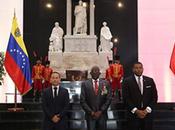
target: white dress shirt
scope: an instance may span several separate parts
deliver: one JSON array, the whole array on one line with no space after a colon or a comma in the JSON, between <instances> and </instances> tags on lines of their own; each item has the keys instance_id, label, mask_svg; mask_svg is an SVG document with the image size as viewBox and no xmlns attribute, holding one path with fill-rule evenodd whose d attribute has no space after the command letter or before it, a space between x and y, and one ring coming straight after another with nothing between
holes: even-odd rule
<instances>
[{"instance_id":1,"label":"white dress shirt","mask_svg":"<svg viewBox=\"0 0 175 130\"><path fill-rule=\"evenodd\" d=\"M92 79L93 87L95 91L95 81L97 81L97 85L99 86L99 79L96 80Z\"/></svg>"}]
</instances>

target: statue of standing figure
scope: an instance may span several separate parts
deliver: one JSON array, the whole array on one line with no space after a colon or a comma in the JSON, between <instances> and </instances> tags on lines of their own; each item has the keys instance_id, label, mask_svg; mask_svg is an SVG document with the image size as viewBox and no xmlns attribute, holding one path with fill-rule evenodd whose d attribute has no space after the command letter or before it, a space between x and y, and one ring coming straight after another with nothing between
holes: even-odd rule
<instances>
[{"instance_id":1,"label":"statue of standing figure","mask_svg":"<svg viewBox=\"0 0 175 130\"><path fill-rule=\"evenodd\" d=\"M113 46L113 43L111 42L112 36L111 32L108 26L107 27L107 22L103 22L103 27L101 28L100 35L100 42L99 51L106 52L110 52Z\"/></svg>"},{"instance_id":2,"label":"statue of standing figure","mask_svg":"<svg viewBox=\"0 0 175 130\"><path fill-rule=\"evenodd\" d=\"M55 22L55 26L52 30L51 37L50 35L49 41L50 39L49 51L52 52L62 52L63 46L63 39L62 41L63 37L64 32L63 29L60 27L58 22Z\"/></svg>"},{"instance_id":3,"label":"statue of standing figure","mask_svg":"<svg viewBox=\"0 0 175 130\"><path fill-rule=\"evenodd\" d=\"M86 8L87 7L83 6L83 1L81 0L79 0L79 5L76 5L75 8L74 13L75 17L75 21L74 34L87 34L87 17Z\"/></svg>"}]
</instances>

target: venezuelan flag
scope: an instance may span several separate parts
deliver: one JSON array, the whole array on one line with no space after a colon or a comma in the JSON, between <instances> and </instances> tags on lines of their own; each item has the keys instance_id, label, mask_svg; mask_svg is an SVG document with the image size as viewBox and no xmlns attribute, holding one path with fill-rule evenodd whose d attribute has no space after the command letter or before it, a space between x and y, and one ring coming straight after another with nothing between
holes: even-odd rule
<instances>
[{"instance_id":1,"label":"venezuelan flag","mask_svg":"<svg viewBox=\"0 0 175 130\"><path fill-rule=\"evenodd\" d=\"M23 95L28 92L31 88L31 82L32 84L31 75L30 66L28 54L22 37L20 31L19 27L18 26L16 17L14 16L12 24L12 27L10 36L6 53L5 58L4 65L6 69L6 70L13 81L15 83L16 87L21 94Z\"/></svg>"}]
</instances>

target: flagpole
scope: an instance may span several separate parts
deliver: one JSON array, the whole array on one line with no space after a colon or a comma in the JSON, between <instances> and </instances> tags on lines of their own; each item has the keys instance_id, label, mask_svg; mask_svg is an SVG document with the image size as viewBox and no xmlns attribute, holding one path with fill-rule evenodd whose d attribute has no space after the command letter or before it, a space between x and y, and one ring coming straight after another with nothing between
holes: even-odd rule
<instances>
[{"instance_id":1,"label":"flagpole","mask_svg":"<svg viewBox=\"0 0 175 130\"><path fill-rule=\"evenodd\" d=\"M17 108L17 90L15 85L15 93L14 98L15 108Z\"/></svg>"},{"instance_id":2,"label":"flagpole","mask_svg":"<svg viewBox=\"0 0 175 130\"><path fill-rule=\"evenodd\" d=\"M10 108L8 108L8 111L13 112L19 112L24 111L24 108L20 107L22 108L18 107L17 106L17 90L15 85L15 87L14 100L14 107Z\"/></svg>"},{"instance_id":3,"label":"flagpole","mask_svg":"<svg viewBox=\"0 0 175 130\"><path fill-rule=\"evenodd\" d=\"M14 7L14 19L16 16L16 12Z\"/></svg>"}]
</instances>

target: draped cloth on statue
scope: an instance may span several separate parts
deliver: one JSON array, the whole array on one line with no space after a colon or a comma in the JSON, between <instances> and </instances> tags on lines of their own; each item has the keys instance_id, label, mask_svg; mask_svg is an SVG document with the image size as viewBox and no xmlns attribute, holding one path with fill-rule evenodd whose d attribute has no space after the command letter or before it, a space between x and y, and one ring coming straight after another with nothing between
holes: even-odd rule
<instances>
[{"instance_id":1,"label":"draped cloth on statue","mask_svg":"<svg viewBox=\"0 0 175 130\"><path fill-rule=\"evenodd\" d=\"M111 40L112 36L111 32L110 31L109 27L105 26L101 28L101 36L102 36L107 40Z\"/></svg>"},{"instance_id":2,"label":"draped cloth on statue","mask_svg":"<svg viewBox=\"0 0 175 130\"><path fill-rule=\"evenodd\" d=\"M80 0L79 3L80 4L76 6L74 12L75 17L75 21L74 34L86 34L87 32L87 20L86 7L84 7L82 1Z\"/></svg>"},{"instance_id":3,"label":"draped cloth on statue","mask_svg":"<svg viewBox=\"0 0 175 130\"><path fill-rule=\"evenodd\" d=\"M107 27L107 23L105 22L103 22L103 27L101 28L100 35L101 48L103 52L110 52L112 47L113 47L113 45L111 41L112 35L110 31L109 27Z\"/></svg>"},{"instance_id":4,"label":"draped cloth on statue","mask_svg":"<svg viewBox=\"0 0 175 130\"><path fill-rule=\"evenodd\" d=\"M55 26L52 30L52 32L50 38L49 37L50 43L49 50L53 52L54 51L58 52L62 52L63 46L62 38L64 33L63 29L60 27L58 22L55 22Z\"/></svg>"}]
</instances>

